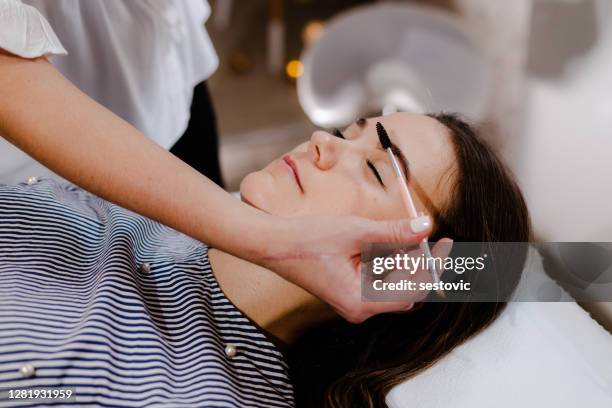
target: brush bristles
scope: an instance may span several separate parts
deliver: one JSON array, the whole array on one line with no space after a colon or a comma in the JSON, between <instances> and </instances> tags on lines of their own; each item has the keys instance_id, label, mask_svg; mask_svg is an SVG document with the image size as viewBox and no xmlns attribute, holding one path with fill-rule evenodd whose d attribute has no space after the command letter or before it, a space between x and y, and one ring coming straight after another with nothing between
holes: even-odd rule
<instances>
[{"instance_id":1,"label":"brush bristles","mask_svg":"<svg viewBox=\"0 0 612 408\"><path fill-rule=\"evenodd\" d=\"M385 129L381 123L377 121L376 125L376 129L378 134L379 140L381 144L384 149L388 149L391 148L391 142L389 137Z\"/></svg>"}]
</instances>

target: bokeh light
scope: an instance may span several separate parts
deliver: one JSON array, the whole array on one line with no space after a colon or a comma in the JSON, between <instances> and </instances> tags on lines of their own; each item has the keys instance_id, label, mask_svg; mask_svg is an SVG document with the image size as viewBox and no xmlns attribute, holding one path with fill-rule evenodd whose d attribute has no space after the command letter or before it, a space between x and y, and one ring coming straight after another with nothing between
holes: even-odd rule
<instances>
[{"instance_id":1,"label":"bokeh light","mask_svg":"<svg viewBox=\"0 0 612 408\"><path fill-rule=\"evenodd\" d=\"M320 38L324 31L325 27L323 22L319 20L312 20L306 24L303 30L302 35L303 42L306 47L310 46Z\"/></svg>"},{"instance_id":2,"label":"bokeh light","mask_svg":"<svg viewBox=\"0 0 612 408\"><path fill-rule=\"evenodd\" d=\"M301 61L297 60L292 60L287 63L286 68L286 73L288 77L292 79L296 79L298 78L302 75L303 71L303 65Z\"/></svg>"}]
</instances>

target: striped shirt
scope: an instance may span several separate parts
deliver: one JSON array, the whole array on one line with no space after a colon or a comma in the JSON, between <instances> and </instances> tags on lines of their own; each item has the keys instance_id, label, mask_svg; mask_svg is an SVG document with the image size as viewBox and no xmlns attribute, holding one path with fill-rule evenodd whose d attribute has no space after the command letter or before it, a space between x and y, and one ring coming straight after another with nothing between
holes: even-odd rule
<instances>
[{"instance_id":1,"label":"striped shirt","mask_svg":"<svg viewBox=\"0 0 612 408\"><path fill-rule=\"evenodd\" d=\"M206 246L172 229L101 199L71 184L59 183L51 179L34 180L14 186L0 185L0 389L23 389L27 387L72 388L76 396L70 400L53 400L53 404L82 406L155 407L286 407L294 405L292 388L288 376L288 368L280 352L225 296L212 273ZM10 400L3 394L0 406L18 406L17 400ZM23 400L23 406L36 406L41 401Z\"/></svg>"}]
</instances>

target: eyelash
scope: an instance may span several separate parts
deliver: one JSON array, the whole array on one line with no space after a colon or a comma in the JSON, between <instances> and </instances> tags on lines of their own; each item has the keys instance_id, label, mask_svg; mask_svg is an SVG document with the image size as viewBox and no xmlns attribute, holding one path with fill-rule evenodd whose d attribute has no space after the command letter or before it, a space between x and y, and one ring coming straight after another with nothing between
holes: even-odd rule
<instances>
[{"instance_id":1,"label":"eyelash","mask_svg":"<svg viewBox=\"0 0 612 408\"><path fill-rule=\"evenodd\" d=\"M366 162L368 166L372 171L377 179L381 185L381 186L385 187L385 185L380 174L374 165L370 160L366 160ZM339 138L346 140L346 139L340 130L336 128L333 132L333 135Z\"/></svg>"}]
</instances>

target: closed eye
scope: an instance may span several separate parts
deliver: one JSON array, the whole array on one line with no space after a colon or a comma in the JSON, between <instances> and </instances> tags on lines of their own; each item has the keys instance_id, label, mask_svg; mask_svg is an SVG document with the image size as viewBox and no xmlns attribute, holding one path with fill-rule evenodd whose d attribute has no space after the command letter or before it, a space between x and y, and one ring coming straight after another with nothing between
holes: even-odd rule
<instances>
[{"instance_id":1,"label":"closed eye","mask_svg":"<svg viewBox=\"0 0 612 408\"><path fill-rule=\"evenodd\" d=\"M377 169L371 161L367 160L366 161L366 162L368 166L372 171L374 175L375 176L382 187L385 187L385 185L380 174ZM343 134L339 129L334 129L333 134L335 136L342 139L346 139Z\"/></svg>"},{"instance_id":2,"label":"closed eye","mask_svg":"<svg viewBox=\"0 0 612 408\"><path fill-rule=\"evenodd\" d=\"M382 187L385 187L385 184L384 184L379 172L378 171L371 161L368 160L366 161L368 166L372 171L378 180Z\"/></svg>"}]
</instances>

